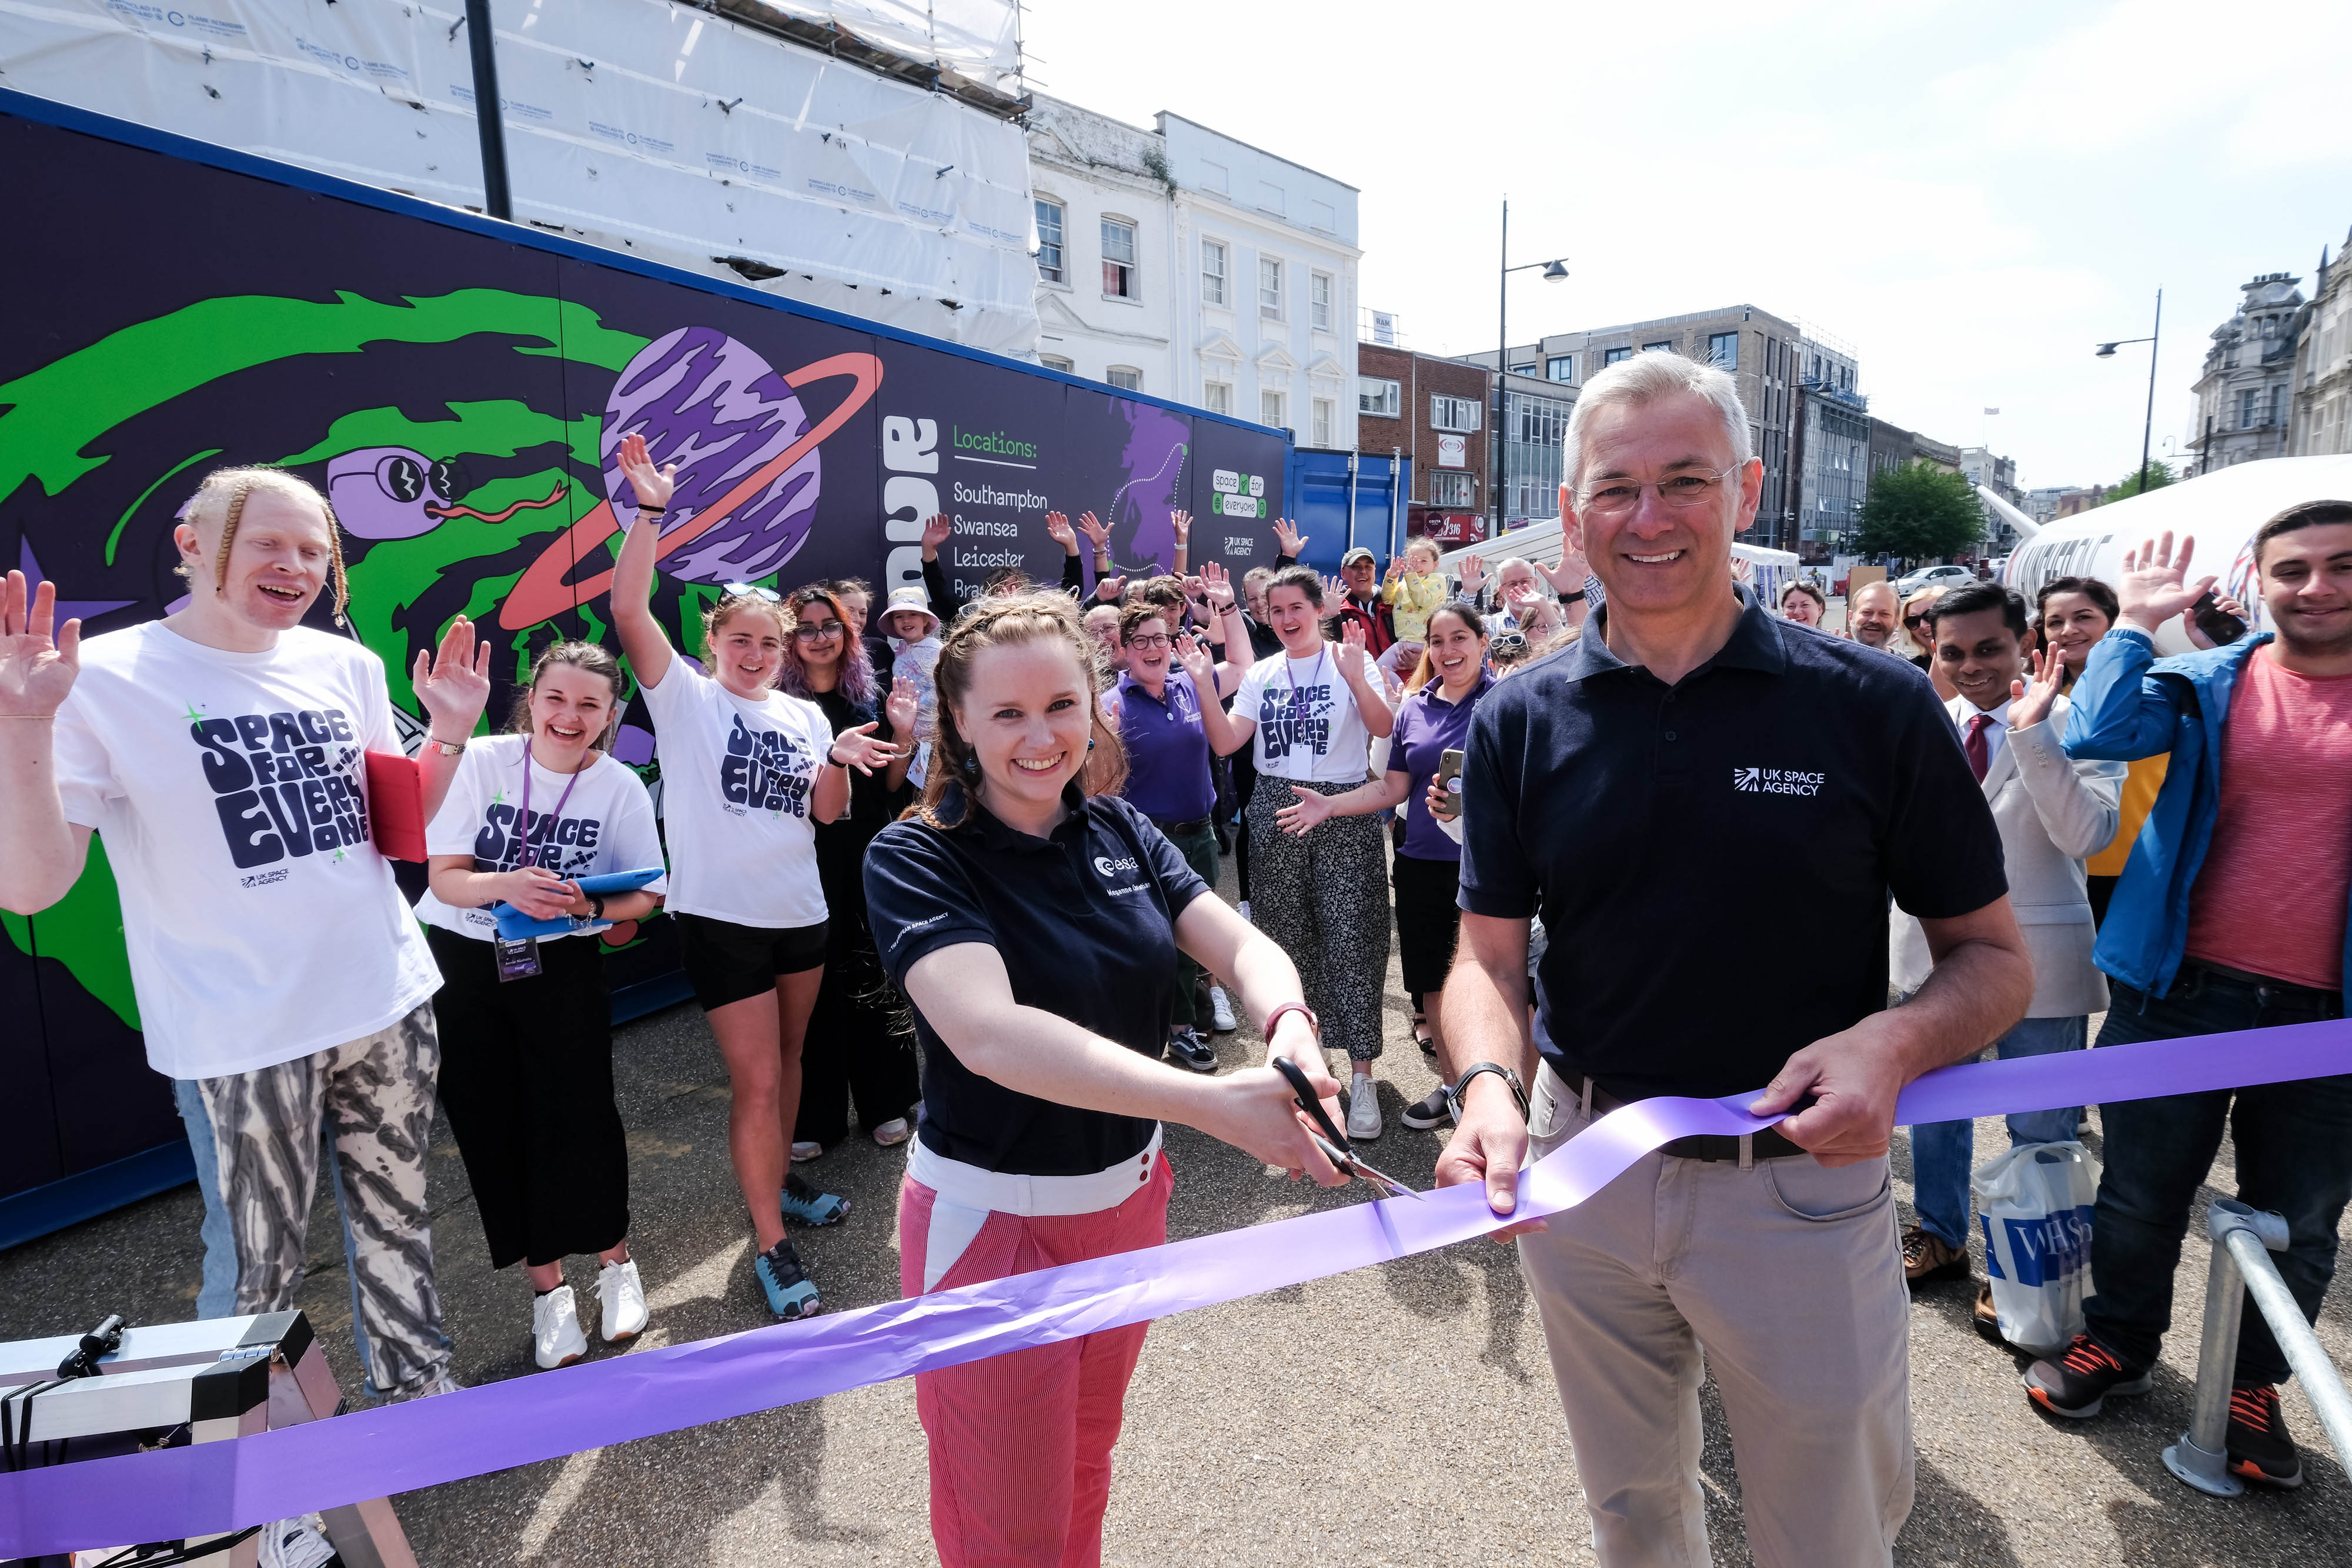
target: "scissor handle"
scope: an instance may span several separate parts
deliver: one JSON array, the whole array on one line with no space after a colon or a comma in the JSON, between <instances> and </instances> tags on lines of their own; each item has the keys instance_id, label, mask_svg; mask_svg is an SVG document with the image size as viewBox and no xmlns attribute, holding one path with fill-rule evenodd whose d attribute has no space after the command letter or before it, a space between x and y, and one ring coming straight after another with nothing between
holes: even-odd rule
<instances>
[{"instance_id":1,"label":"scissor handle","mask_svg":"<svg viewBox=\"0 0 2352 1568\"><path fill-rule=\"evenodd\" d=\"M1276 1056L1269 1062L1289 1083L1297 1104L1310 1115L1326 1139L1349 1157L1353 1158L1349 1139L1331 1121L1314 1094L1304 1071L1286 1057Z\"/></svg>"}]
</instances>

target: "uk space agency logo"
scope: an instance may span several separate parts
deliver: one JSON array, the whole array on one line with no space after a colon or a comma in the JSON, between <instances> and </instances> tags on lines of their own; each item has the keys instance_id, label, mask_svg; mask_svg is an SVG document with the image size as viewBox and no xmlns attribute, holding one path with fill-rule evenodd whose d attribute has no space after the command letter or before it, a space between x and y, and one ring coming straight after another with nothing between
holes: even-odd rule
<instances>
[{"instance_id":1,"label":"uk space agency logo","mask_svg":"<svg viewBox=\"0 0 2352 1568\"><path fill-rule=\"evenodd\" d=\"M1810 797L1818 796L1825 781L1825 774L1821 772L1736 766L1732 770L1732 788L1738 792Z\"/></svg>"}]
</instances>

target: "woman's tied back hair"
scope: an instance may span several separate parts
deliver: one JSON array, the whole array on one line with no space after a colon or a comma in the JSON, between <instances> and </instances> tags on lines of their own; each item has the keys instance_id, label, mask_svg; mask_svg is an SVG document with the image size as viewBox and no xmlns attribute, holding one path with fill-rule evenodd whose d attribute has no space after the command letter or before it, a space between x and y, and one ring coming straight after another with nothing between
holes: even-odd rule
<instances>
[{"instance_id":1,"label":"woman's tied back hair","mask_svg":"<svg viewBox=\"0 0 2352 1568\"><path fill-rule=\"evenodd\" d=\"M531 735L530 702L539 685L551 668L569 665L606 680L611 687L612 704L603 731L590 742L591 749L607 751L619 725L625 704L625 686L620 664L613 653L599 643L577 640L555 642L541 652L533 663L528 683L516 695L508 723L508 732Z\"/></svg>"},{"instance_id":2,"label":"woman's tied back hair","mask_svg":"<svg viewBox=\"0 0 2352 1568\"><path fill-rule=\"evenodd\" d=\"M1087 795L1116 793L1126 779L1126 758L1118 733L1106 723L1099 705L1107 676L1087 634L1076 601L1058 591L1033 592L973 601L946 633L933 673L938 703L936 739L922 799L908 813L934 828L959 828L968 817L977 791L977 753L960 731L955 711L968 699L975 660L985 650L998 646L1060 639L1087 679L1087 705L1093 749L1080 777ZM951 807L945 802L951 784L958 788Z\"/></svg>"},{"instance_id":3,"label":"woman's tied back hair","mask_svg":"<svg viewBox=\"0 0 2352 1568\"><path fill-rule=\"evenodd\" d=\"M789 646L792 640L793 624L790 615L782 604L759 593L725 593L702 614L703 643L707 657L721 627L737 614L753 611L769 615L775 622L780 639Z\"/></svg>"},{"instance_id":4,"label":"woman's tied back hair","mask_svg":"<svg viewBox=\"0 0 2352 1568\"><path fill-rule=\"evenodd\" d=\"M214 565L216 596L224 596L228 566L246 503L251 493L261 489L314 507L329 526L335 624L344 627L349 595L346 570L341 545L341 527L326 497L299 475L263 465L219 468L208 474L180 514L180 519L197 528L218 519L222 532ZM193 584L193 574L184 560L174 570Z\"/></svg>"}]
</instances>

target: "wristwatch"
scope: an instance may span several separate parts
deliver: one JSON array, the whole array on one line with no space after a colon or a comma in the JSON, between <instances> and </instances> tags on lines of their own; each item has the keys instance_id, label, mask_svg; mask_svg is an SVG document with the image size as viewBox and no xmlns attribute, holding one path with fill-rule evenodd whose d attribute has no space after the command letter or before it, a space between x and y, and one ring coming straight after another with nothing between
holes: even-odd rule
<instances>
[{"instance_id":1,"label":"wristwatch","mask_svg":"<svg viewBox=\"0 0 2352 1568\"><path fill-rule=\"evenodd\" d=\"M601 894L590 893L584 894L590 905L590 913L588 918L593 921L603 921L605 915L605 901Z\"/></svg>"},{"instance_id":2,"label":"wristwatch","mask_svg":"<svg viewBox=\"0 0 2352 1568\"><path fill-rule=\"evenodd\" d=\"M1522 1079L1512 1068L1491 1061L1480 1061L1472 1064L1448 1090L1447 1094L1458 1110L1469 1082L1483 1074L1494 1074L1502 1077L1510 1088L1524 1121L1528 1115L1528 1104Z\"/></svg>"}]
</instances>

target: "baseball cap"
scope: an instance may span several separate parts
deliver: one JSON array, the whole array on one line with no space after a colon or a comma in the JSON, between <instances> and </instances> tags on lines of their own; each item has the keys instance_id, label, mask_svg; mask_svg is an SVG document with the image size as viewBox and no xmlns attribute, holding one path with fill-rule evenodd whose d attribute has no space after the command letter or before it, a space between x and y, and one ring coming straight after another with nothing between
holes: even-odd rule
<instances>
[{"instance_id":1,"label":"baseball cap","mask_svg":"<svg viewBox=\"0 0 2352 1568\"><path fill-rule=\"evenodd\" d=\"M1341 562L1343 567L1354 564L1360 559L1369 563L1376 560L1375 553L1366 547L1359 546L1349 549L1342 556Z\"/></svg>"}]
</instances>

